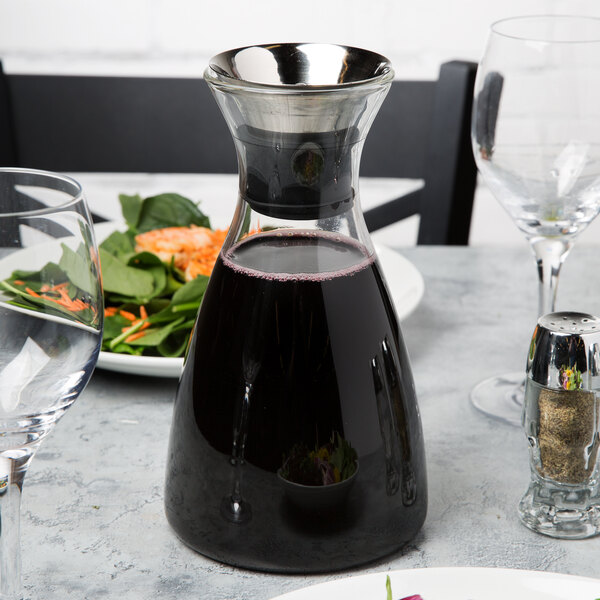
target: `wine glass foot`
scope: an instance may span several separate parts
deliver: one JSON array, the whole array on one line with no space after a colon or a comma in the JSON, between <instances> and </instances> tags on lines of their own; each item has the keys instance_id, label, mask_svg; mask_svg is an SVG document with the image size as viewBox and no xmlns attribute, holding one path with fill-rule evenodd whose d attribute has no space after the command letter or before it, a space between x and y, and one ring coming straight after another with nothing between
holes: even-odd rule
<instances>
[{"instance_id":1,"label":"wine glass foot","mask_svg":"<svg viewBox=\"0 0 600 600\"><path fill-rule=\"evenodd\" d=\"M520 371L492 377L481 382L474 387L470 394L470 399L475 408L493 419L515 426L521 427L521 416L524 394L525 373Z\"/></svg>"}]
</instances>

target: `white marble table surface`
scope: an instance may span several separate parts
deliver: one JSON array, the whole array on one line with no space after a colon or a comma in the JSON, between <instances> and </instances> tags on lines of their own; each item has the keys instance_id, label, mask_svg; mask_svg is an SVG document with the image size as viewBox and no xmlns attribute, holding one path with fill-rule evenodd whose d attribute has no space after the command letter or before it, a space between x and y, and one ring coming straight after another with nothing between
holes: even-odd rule
<instances>
[{"instance_id":1,"label":"white marble table surface","mask_svg":"<svg viewBox=\"0 0 600 600\"><path fill-rule=\"evenodd\" d=\"M425 279L426 292L419 306L402 324L413 366L426 444L430 500L427 520L419 535L401 552L356 570L352 574L398 569L449 566L478 566L541 570L600 577L600 538L582 541L558 541L535 534L519 524L515 508L529 481L526 440L522 431L482 416L468 402L469 389L483 377L524 368L526 351L535 320L536 286L533 260L524 242L520 248L460 248L430 247L402 248L402 254L416 265ZM23 566L26 598L33 600L163 599L262 600L311 584L349 574L341 573L305 577L264 574L237 569L211 561L184 546L175 536L164 517L163 489L172 404L177 381L120 374L97 369L88 387L41 447L25 481L22 508ZM559 292L559 308L585 311L600 315L600 261L596 249L576 245L565 265Z\"/></svg>"}]
</instances>

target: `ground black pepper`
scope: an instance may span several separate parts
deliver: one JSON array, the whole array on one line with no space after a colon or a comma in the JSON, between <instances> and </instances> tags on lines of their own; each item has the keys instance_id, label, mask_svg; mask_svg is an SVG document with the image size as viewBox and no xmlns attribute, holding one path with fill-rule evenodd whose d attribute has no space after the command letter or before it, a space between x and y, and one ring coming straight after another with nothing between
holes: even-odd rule
<instances>
[{"instance_id":1,"label":"ground black pepper","mask_svg":"<svg viewBox=\"0 0 600 600\"><path fill-rule=\"evenodd\" d=\"M540 391L538 402L539 412L539 433L538 440L540 451L541 466L537 469L542 476L561 483L575 484L585 482L593 474L598 453L598 442L597 435L598 413L595 392L586 390L554 390L544 389Z\"/></svg>"}]
</instances>

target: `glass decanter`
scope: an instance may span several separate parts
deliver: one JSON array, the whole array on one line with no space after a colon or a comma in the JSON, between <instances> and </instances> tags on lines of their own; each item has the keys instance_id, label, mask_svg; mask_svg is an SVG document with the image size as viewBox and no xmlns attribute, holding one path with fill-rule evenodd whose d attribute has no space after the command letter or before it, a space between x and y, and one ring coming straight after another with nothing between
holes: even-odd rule
<instances>
[{"instance_id":1,"label":"glass decanter","mask_svg":"<svg viewBox=\"0 0 600 600\"><path fill-rule=\"evenodd\" d=\"M238 49L213 57L205 75L234 137L239 163L239 199L229 233L216 264L197 319L175 401L168 459L165 500L168 519L180 539L202 554L233 565L277 572L313 572L340 569L367 562L397 550L417 534L426 515L427 495L423 440L410 364L397 319L359 206L358 169L364 138L394 78L390 62L378 54L349 47L317 44L276 44Z\"/></svg>"}]
</instances>

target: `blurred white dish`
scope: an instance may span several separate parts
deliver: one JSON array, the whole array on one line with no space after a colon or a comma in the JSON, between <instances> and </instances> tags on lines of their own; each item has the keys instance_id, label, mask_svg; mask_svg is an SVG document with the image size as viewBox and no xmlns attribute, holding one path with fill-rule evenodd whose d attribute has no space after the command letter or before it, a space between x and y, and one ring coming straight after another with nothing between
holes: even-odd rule
<instances>
[{"instance_id":1,"label":"blurred white dish","mask_svg":"<svg viewBox=\"0 0 600 600\"><path fill-rule=\"evenodd\" d=\"M392 586L393 600L398 600L418 594L425 600L532 600L594 600L600 597L600 580L553 573L520 570L485 568L463 568L429 568L400 570L345 578L305 588L276 597L271 600L386 600L386 577L389 573Z\"/></svg>"},{"instance_id":2,"label":"blurred white dish","mask_svg":"<svg viewBox=\"0 0 600 600\"><path fill-rule=\"evenodd\" d=\"M97 367L117 372L156 377L179 377L181 373L183 365L183 358L158 357L146 356L135 356L101 351L97 363Z\"/></svg>"},{"instance_id":3,"label":"blurred white dish","mask_svg":"<svg viewBox=\"0 0 600 600\"><path fill-rule=\"evenodd\" d=\"M402 320L409 316L421 301L425 288L422 276L415 266L402 255L388 247L376 244L376 249L381 267L388 285L388 289L393 300L398 318Z\"/></svg>"}]
</instances>

